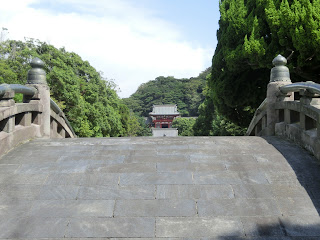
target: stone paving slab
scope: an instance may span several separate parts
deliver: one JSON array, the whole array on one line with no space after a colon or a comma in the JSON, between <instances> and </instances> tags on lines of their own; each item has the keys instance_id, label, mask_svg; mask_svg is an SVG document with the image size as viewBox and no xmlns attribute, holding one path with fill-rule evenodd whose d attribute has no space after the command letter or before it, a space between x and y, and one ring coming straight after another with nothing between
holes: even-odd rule
<instances>
[{"instance_id":1,"label":"stone paving slab","mask_svg":"<svg viewBox=\"0 0 320 240\"><path fill-rule=\"evenodd\" d=\"M283 184L298 185L300 184L298 179L295 173L291 172L281 171L277 171L279 172L272 172L266 173L266 177L269 183L274 184Z\"/></svg>"},{"instance_id":2,"label":"stone paving slab","mask_svg":"<svg viewBox=\"0 0 320 240\"><path fill-rule=\"evenodd\" d=\"M165 172L163 173L128 173L120 174L120 185L145 185L152 184L150 185L167 184L194 184L193 180L192 179L192 173L190 172L173 172L171 173Z\"/></svg>"},{"instance_id":3,"label":"stone paving slab","mask_svg":"<svg viewBox=\"0 0 320 240\"><path fill-rule=\"evenodd\" d=\"M1 193L0 198L0 203L3 202L10 202L14 200L34 200L39 194L41 189L41 185L34 185L26 184L28 185L23 184L17 185L13 185L7 184L9 185L1 185L0 188Z\"/></svg>"},{"instance_id":4,"label":"stone paving slab","mask_svg":"<svg viewBox=\"0 0 320 240\"><path fill-rule=\"evenodd\" d=\"M98 199L96 200L103 199L115 199L113 200L120 199L155 199L155 185L140 185L136 186L132 185L128 186L110 185L112 186L83 186L79 187L78 196L77 194L77 199L93 199L91 200Z\"/></svg>"},{"instance_id":5,"label":"stone paving slab","mask_svg":"<svg viewBox=\"0 0 320 240\"><path fill-rule=\"evenodd\" d=\"M285 229L285 233L289 236L310 237L318 237L319 239L320 233L320 220L319 216L293 216L295 217L290 217L280 218L281 224L283 225Z\"/></svg>"},{"instance_id":6,"label":"stone paving slab","mask_svg":"<svg viewBox=\"0 0 320 240\"><path fill-rule=\"evenodd\" d=\"M18 184L31 185L42 185L46 180L48 176L48 174L6 174L6 173L0 175L0 185L9 184L15 184L20 185ZM11 177L14 176L14 178Z\"/></svg>"},{"instance_id":7,"label":"stone paving slab","mask_svg":"<svg viewBox=\"0 0 320 240\"><path fill-rule=\"evenodd\" d=\"M257 159L252 155L247 154L243 155L231 154L227 155L211 154L210 154L191 153L190 156L190 162L195 163L212 163L231 164L235 164L244 162L248 164L252 163L253 164L257 163Z\"/></svg>"},{"instance_id":8,"label":"stone paving slab","mask_svg":"<svg viewBox=\"0 0 320 240\"><path fill-rule=\"evenodd\" d=\"M65 185L67 186L59 185L45 185L43 186L42 186L37 197L37 199L42 200L67 200L65 199L73 200L77 200L80 187L81 186L71 185Z\"/></svg>"},{"instance_id":9,"label":"stone paving slab","mask_svg":"<svg viewBox=\"0 0 320 240\"><path fill-rule=\"evenodd\" d=\"M261 198L266 199L273 198L274 196L272 193L272 185L270 184L240 184L236 185L232 185L232 187L234 194L236 198L243 198L248 199L246 198L255 199Z\"/></svg>"},{"instance_id":10,"label":"stone paving slab","mask_svg":"<svg viewBox=\"0 0 320 240\"><path fill-rule=\"evenodd\" d=\"M234 193L231 185L157 185L157 199L225 199L234 198Z\"/></svg>"},{"instance_id":11,"label":"stone paving slab","mask_svg":"<svg viewBox=\"0 0 320 240\"><path fill-rule=\"evenodd\" d=\"M138 172L142 173L151 172L156 172L157 170L156 164L152 163L124 163L120 164L96 165L91 165L87 167L87 172L98 173L131 173Z\"/></svg>"},{"instance_id":12,"label":"stone paving slab","mask_svg":"<svg viewBox=\"0 0 320 240\"><path fill-rule=\"evenodd\" d=\"M255 239L259 240L320 239L320 168L318 162L302 149L291 143L275 137L193 137L159 138L145 137L141 138L116 138L42 139L31 141L18 147L0 159L0 239L132 239L136 239L241 240Z\"/></svg>"},{"instance_id":13,"label":"stone paving slab","mask_svg":"<svg viewBox=\"0 0 320 240\"><path fill-rule=\"evenodd\" d=\"M18 216L14 218L0 218L0 238L24 239L31 238L64 238L65 234L69 220L65 218L59 218L25 217Z\"/></svg>"},{"instance_id":14,"label":"stone paving slab","mask_svg":"<svg viewBox=\"0 0 320 240\"><path fill-rule=\"evenodd\" d=\"M255 237L265 236L265 237L269 236L278 237L284 237L286 233L283 231L283 227L280 222L278 217L241 217L241 221L242 221L245 233L246 236Z\"/></svg>"},{"instance_id":15,"label":"stone paving slab","mask_svg":"<svg viewBox=\"0 0 320 240\"><path fill-rule=\"evenodd\" d=\"M1 164L0 173L1 174L7 174L5 173L13 174L18 168L19 170L20 165L18 164Z\"/></svg>"},{"instance_id":16,"label":"stone paving slab","mask_svg":"<svg viewBox=\"0 0 320 240\"><path fill-rule=\"evenodd\" d=\"M183 217L196 216L197 214L196 206L196 202L192 200L186 199L181 200L181 199L168 200L166 199L154 200L117 200L115 205L114 216L117 217L126 217L124 216L133 217Z\"/></svg>"},{"instance_id":17,"label":"stone paving slab","mask_svg":"<svg viewBox=\"0 0 320 240\"><path fill-rule=\"evenodd\" d=\"M186 217L182 218L174 217L176 218L157 218L156 223L156 237L178 237L182 238L203 237L226 236L239 236L243 235L243 229L242 224L239 218L228 218L224 217L206 218L190 218Z\"/></svg>"},{"instance_id":18,"label":"stone paving slab","mask_svg":"<svg viewBox=\"0 0 320 240\"><path fill-rule=\"evenodd\" d=\"M284 216L298 216L302 215L313 216L318 216L319 214L312 201L310 198L303 197L293 198L289 197L287 198L278 198L277 201L279 207L281 211Z\"/></svg>"},{"instance_id":19,"label":"stone paving slab","mask_svg":"<svg viewBox=\"0 0 320 240\"><path fill-rule=\"evenodd\" d=\"M199 214L199 216L205 217L210 216L281 216L281 213L274 199L241 199L234 198L236 199L219 199L203 200L199 200L197 203Z\"/></svg>"},{"instance_id":20,"label":"stone paving slab","mask_svg":"<svg viewBox=\"0 0 320 240\"><path fill-rule=\"evenodd\" d=\"M193 180L195 184L214 184L212 185L219 184L267 184L269 183L264 173L257 171L219 171L211 173L201 172L194 172L193 175Z\"/></svg>"},{"instance_id":21,"label":"stone paving slab","mask_svg":"<svg viewBox=\"0 0 320 240\"><path fill-rule=\"evenodd\" d=\"M179 156L173 156L167 155L169 156L161 155L162 156L156 155L151 155L153 154L147 155L146 153L144 156L142 152L140 156L135 155L131 155L127 156L125 160L123 160L127 163L161 163L166 162L170 163L175 162L189 162L189 156L183 156L185 155Z\"/></svg>"},{"instance_id":22,"label":"stone paving slab","mask_svg":"<svg viewBox=\"0 0 320 240\"><path fill-rule=\"evenodd\" d=\"M72 185L85 186L106 185L117 185L119 181L120 175L117 173L84 173L56 173L49 175L45 183L47 185Z\"/></svg>"},{"instance_id":23,"label":"stone paving slab","mask_svg":"<svg viewBox=\"0 0 320 240\"><path fill-rule=\"evenodd\" d=\"M248 184L232 185L233 190L236 198L289 198L293 198L308 197L308 194L305 188L300 185L293 185L283 184L279 183L281 184Z\"/></svg>"},{"instance_id":24,"label":"stone paving slab","mask_svg":"<svg viewBox=\"0 0 320 240\"><path fill-rule=\"evenodd\" d=\"M66 232L65 236L74 238L75 237L79 238L84 237L88 237L92 238L103 237L111 238L118 237L134 237L138 238L143 237L149 237L151 238L155 236L155 218L134 218L122 217L120 218L74 218L70 219Z\"/></svg>"},{"instance_id":25,"label":"stone paving slab","mask_svg":"<svg viewBox=\"0 0 320 240\"><path fill-rule=\"evenodd\" d=\"M23 216L29 213L31 209L33 202L29 200L24 200L10 199L10 201L2 202L0 204L0 216L12 217L19 216Z\"/></svg>"},{"instance_id":26,"label":"stone paving slab","mask_svg":"<svg viewBox=\"0 0 320 240\"><path fill-rule=\"evenodd\" d=\"M169 163L157 163L157 172L170 172L174 171L181 172L187 171L196 172L205 172L222 171L227 170L225 164L217 163L193 163L175 162L171 162Z\"/></svg>"},{"instance_id":27,"label":"stone paving slab","mask_svg":"<svg viewBox=\"0 0 320 240\"><path fill-rule=\"evenodd\" d=\"M51 217L58 218L79 217L88 217L92 216L99 217L112 217L114 209L115 201L113 200L38 200L33 202L33 206L28 214L28 215L36 217Z\"/></svg>"}]
</instances>

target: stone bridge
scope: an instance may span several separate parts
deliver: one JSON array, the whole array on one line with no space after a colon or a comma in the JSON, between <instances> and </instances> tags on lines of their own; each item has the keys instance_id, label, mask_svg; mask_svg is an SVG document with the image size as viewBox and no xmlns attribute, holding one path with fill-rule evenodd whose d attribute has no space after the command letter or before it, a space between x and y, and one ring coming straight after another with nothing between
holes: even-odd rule
<instances>
[{"instance_id":1,"label":"stone bridge","mask_svg":"<svg viewBox=\"0 0 320 240\"><path fill-rule=\"evenodd\" d=\"M231 137L167 137L165 142L162 138L143 137L139 138L76 138L64 115L51 104L48 95L48 88L44 81L36 82L31 79L46 79L35 76L41 71L42 62L36 60L28 77L31 86L2 86L0 114L0 148L0 239L47 239L78 238L169 239L283 239L320 239L320 176L318 140L319 113L317 98L319 93L317 83L290 84L289 74L282 58L277 57L272 72L266 100L257 111L247 133L255 136ZM14 91L26 94L24 103L16 104L13 100ZM301 99L292 96L297 90L301 94Z\"/></svg>"}]
</instances>

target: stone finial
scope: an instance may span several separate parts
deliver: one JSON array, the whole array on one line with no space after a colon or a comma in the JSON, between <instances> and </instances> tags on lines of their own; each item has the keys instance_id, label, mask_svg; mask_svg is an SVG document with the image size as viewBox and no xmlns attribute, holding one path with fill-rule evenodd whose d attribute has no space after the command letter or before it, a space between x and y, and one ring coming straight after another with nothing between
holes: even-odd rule
<instances>
[{"instance_id":1,"label":"stone finial","mask_svg":"<svg viewBox=\"0 0 320 240\"><path fill-rule=\"evenodd\" d=\"M287 63L287 59L283 57L283 56L279 54L278 56L274 58L272 62L274 66L285 66Z\"/></svg>"},{"instance_id":2,"label":"stone finial","mask_svg":"<svg viewBox=\"0 0 320 240\"><path fill-rule=\"evenodd\" d=\"M27 84L47 84L46 79L46 73L43 68L44 68L44 63L41 59L37 58L34 58L31 62L30 64L32 68L28 71Z\"/></svg>"},{"instance_id":3,"label":"stone finial","mask_svg":"<svg viewBox=\"0 0 320 240\"><path fill-rule=\"evenodd\" d=\"M271 70L270 78L270 82L274 82L283 81L291 82L289 69L285 66L287 63L287 59L282 56L283 55L279 55L275 58L274 58L272 62L275 67L274 66Z\"/></svg>"}]
</instances>

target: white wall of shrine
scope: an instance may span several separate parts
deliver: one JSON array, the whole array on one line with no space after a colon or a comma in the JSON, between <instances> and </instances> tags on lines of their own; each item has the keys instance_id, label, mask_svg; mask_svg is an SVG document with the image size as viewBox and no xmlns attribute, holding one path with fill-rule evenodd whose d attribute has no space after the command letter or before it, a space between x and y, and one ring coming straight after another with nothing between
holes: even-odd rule
<instances>
[{"instance_id":1,"label":"white wall of shrine","mask_svg":"<svg viewBox=\"0 0 320 240\"><path fill-rule=\"evenodd\" d=\"M155 137L176 137L178 136L178 132L177 128L152 128L152 135Z\"/></svg>"}]
</instances>

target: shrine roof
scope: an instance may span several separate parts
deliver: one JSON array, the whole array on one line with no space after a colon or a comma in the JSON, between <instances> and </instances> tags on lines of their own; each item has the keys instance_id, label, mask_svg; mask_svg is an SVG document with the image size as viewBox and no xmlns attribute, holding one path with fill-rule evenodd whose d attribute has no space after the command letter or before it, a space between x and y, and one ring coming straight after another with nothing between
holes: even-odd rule
<instances>
[{"instance_id":1,"label":"shrine roof","mask_svg":"<svg viewBox=\"0 0 320 240\"><path fill-rule=\"evenodd\" d=\"M148 114L151 115L180 115L180 114L177 110L177 106L175 105L153 105L153 111Z\"/></svg>"}]
</instances>

